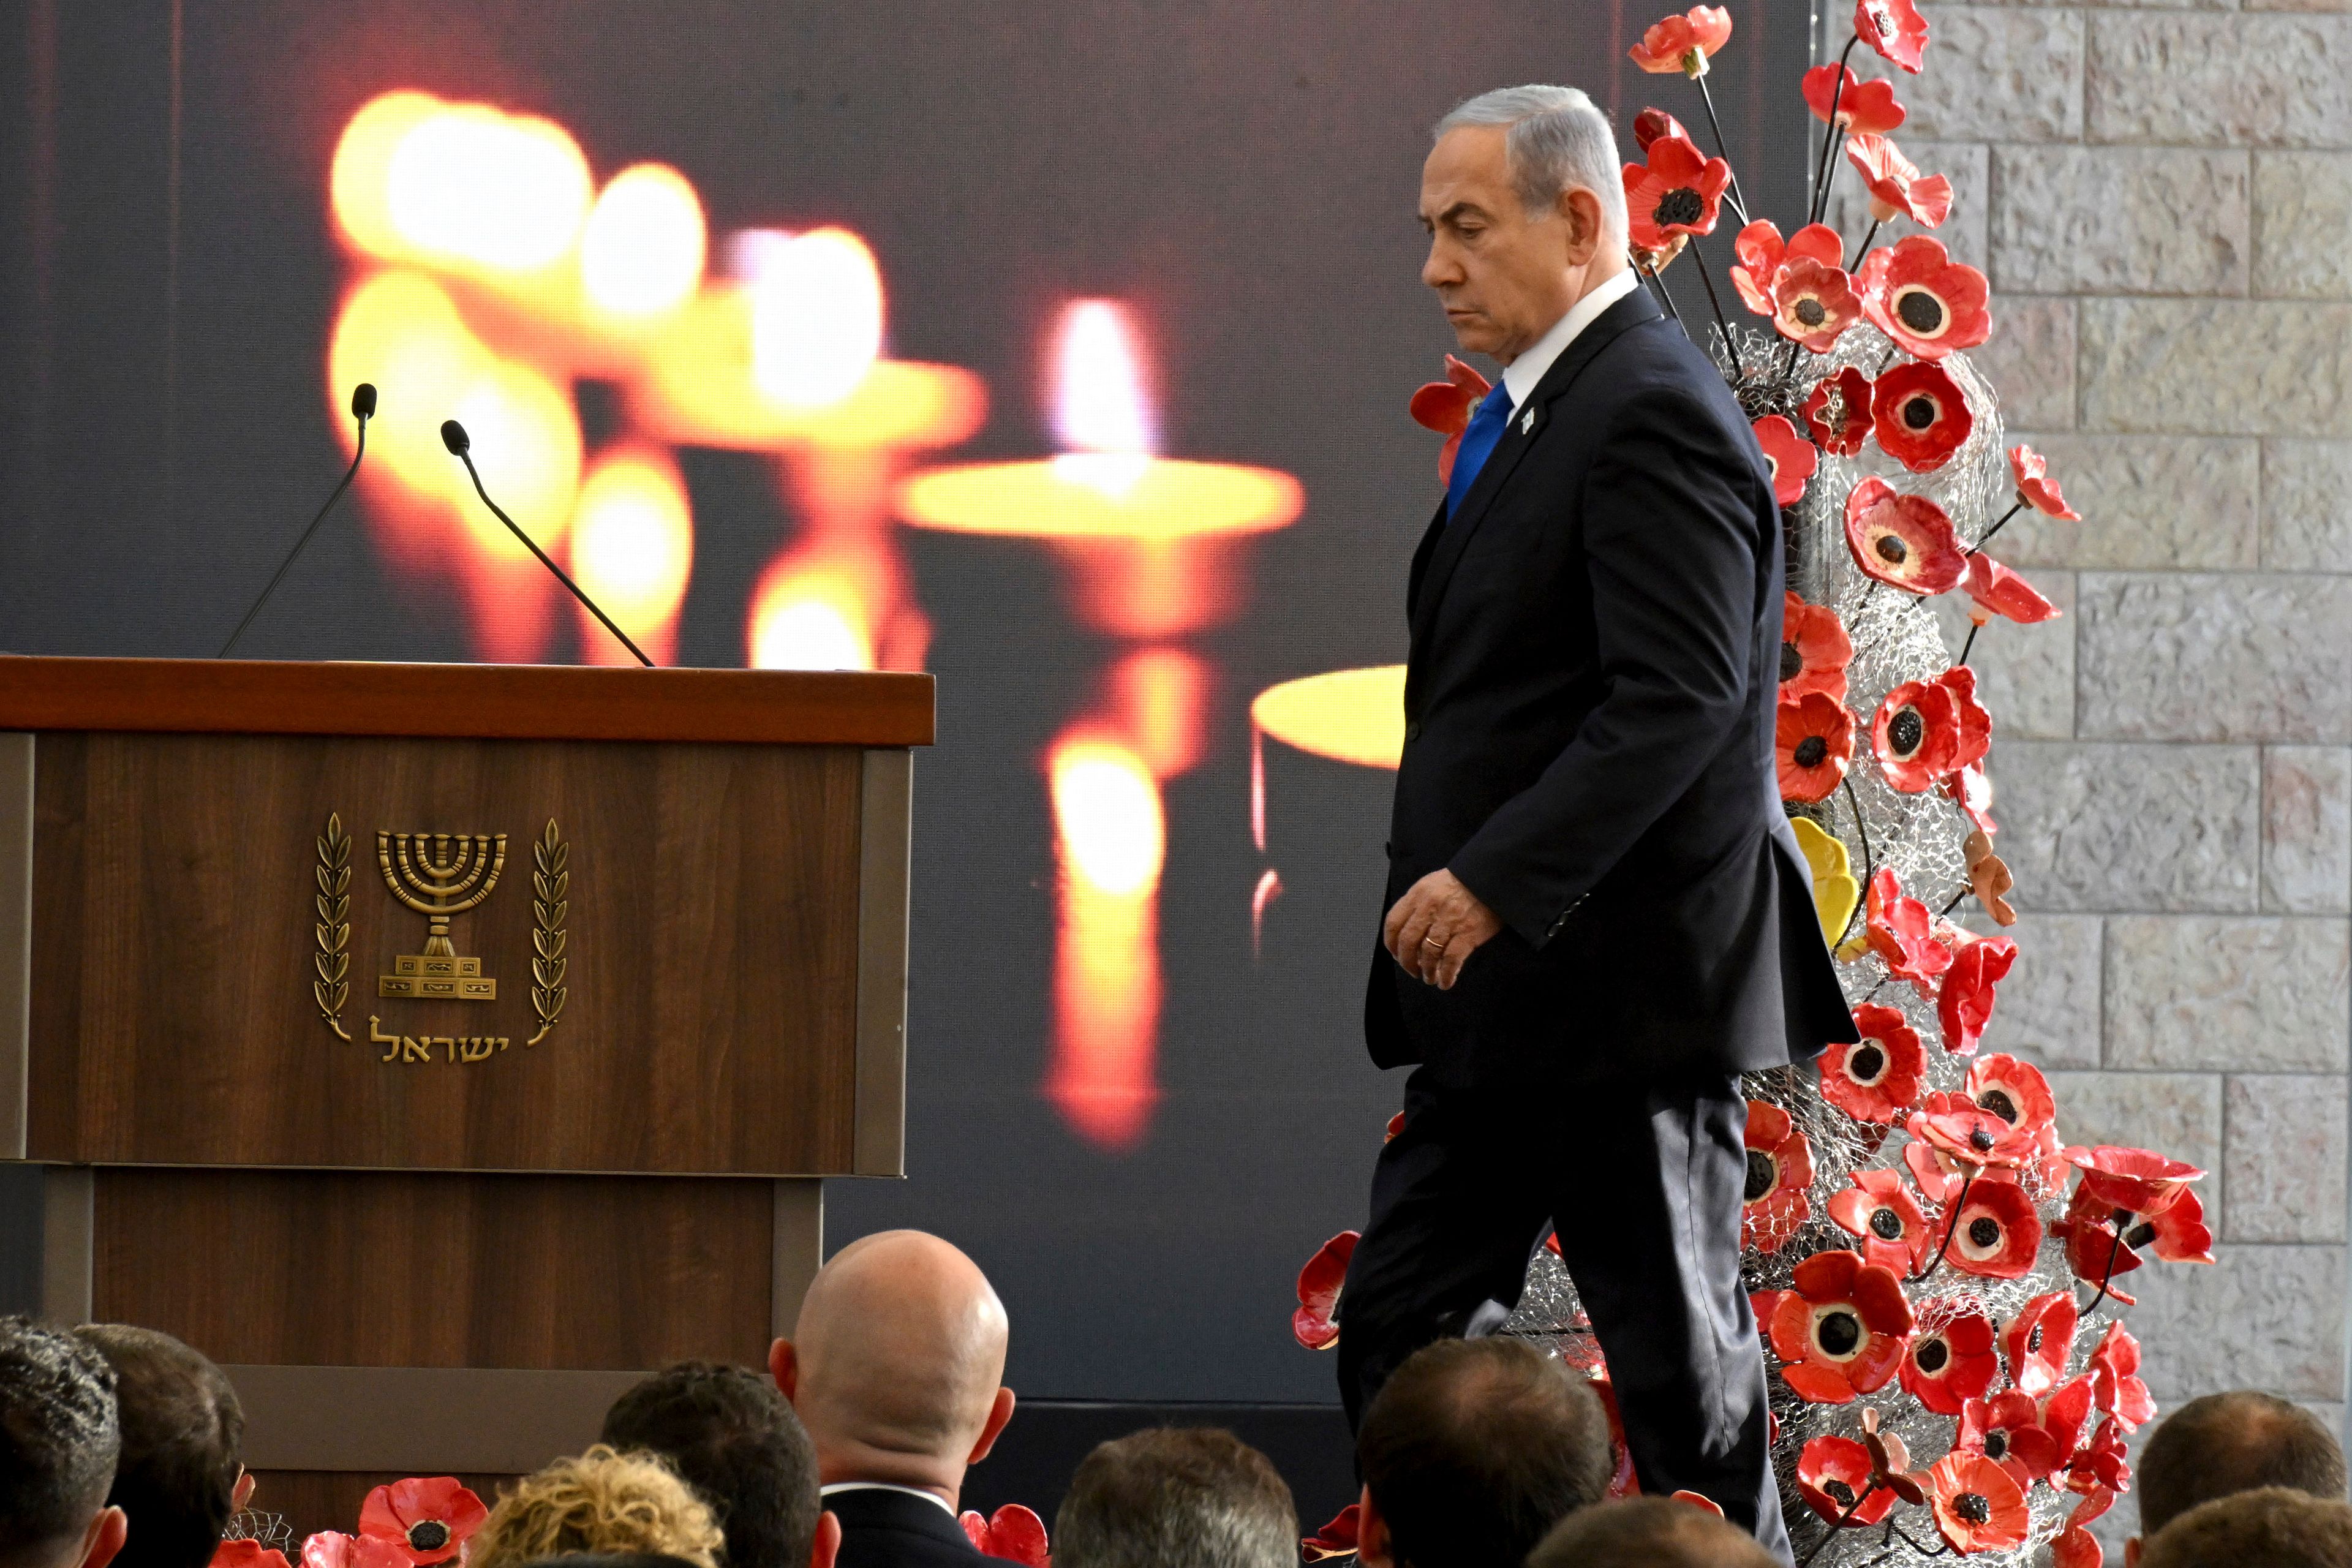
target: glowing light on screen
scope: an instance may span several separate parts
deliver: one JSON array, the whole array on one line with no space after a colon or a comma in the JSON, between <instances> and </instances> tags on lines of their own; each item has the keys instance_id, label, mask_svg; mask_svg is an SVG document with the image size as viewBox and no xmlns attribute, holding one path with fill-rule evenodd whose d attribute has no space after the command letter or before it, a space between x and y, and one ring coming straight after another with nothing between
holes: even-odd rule
<instances>
[{"instance_id":1,"label":"glowing light on screen","mask_svg":"<svg viewBox=\"0 0 2352 1568\"><path fill-rule=\"evenodd\" d=\"M1284 682L1261 692L1251 704L1251 718L1255 728L1299 751L1367 767L1393 769L1398 766L1404 738L1403 695L1404 666L1389 666L1333 671Z\"/></svg>"},{"instance_id":2,"label":"glowing light on screen","mask_svg":"<svg viewBox=\"0 0 2352 1568\"><path fill-rule=\"evenodd\" d=\"M737 237L734 254L735 270L751 288L752 380L766 396L786 405L818 406L838 403L858 389L882 351L885 299L877 263L863 239L845 228L824 227L796 235L754 229Z\"/></svg>"},{"instance_id":3,"label":"glowing light on screen","mask_svg":"<svg viewBox=\"0 0 2352 1568\"><path fill-rule=\"evenodd\" d=\"M476 264L484 269L515 273L535 272L555 264L570 251L588 211L593 186L585 157L568 132L546 119L508 115L482 105L453 105L424 119L399 139L386 171L385 196L394 230L415 251Z\"/></svg>"},{"instance_id":4,"label":"glowing light on screen","mask_svg":"<svg viewBox=\"0 0 2352 1568\"><path fill-rule=\"evenodd\" d=\"M1055 979L1057 1025L1044 1092L1071 1127L1097 1146L1116 1151L1131 1147L1143 1137L1156 1100L1156 1027L1162 987L1157 945L1157 890L1165 854L1165 823L1159 785L1142 758L1114 741L1074 732L1057 743L1047 760L1061 875Z\"/></svg>"},{"instance_id":5,"label":"glowing light on screen","mask_svg":"<svg viewBox=\"0 0 2352 1568\"><path fill-rule=\"evenodd\" d=\"M754 593L748 637L747 661L753 668L829 669L873 669L876 666L865 605L855 585L837 574L772 569Z\"/></svg>"},{"instance_id":6,"label":"glowing light on screen","mask_svg":"<svg viewBox=\"0 0 2352 1568\"><path fill-rule=\"evenodd\" d=\"M1139 649L1123 655L1109 671L1107 682L1110 710L1117 715L1117 727L1148 764L1154 777L1164 780L1191 770L1200 759L1205 745L1205 715L1214 675L1206 659L1182 647L1162 646Z\"/></svg>"},{"instance_id":7,"label":"glowing light on screen","mask_svg":"<svg viewBox=\"0 0 2352 1568\"><path fill-rule=\"evenodd\" d=\"M1147 472L1150 455L1157 449L1137 337L1126 307L1107 300L1081 300L1066 306L1059 322L1054 371L1053 421L1057 440L1066 449L1054 463L1058 475L1111 496L1125 496Z\"/></svg>"},{"instance_id":8,"label":"glowing light on screen","mask_svg":"<svg viewBox=\"0 0 2352 1568\"><path fill-rule=\"evenodd\" d=\"M569 392L528 365L504 361L492 363L461 393L450 413L470 434L474 462L489 494L551 554L566 533L574 508L583 460L583 437ZM479 501L461 509L467 527L487 554L528 561L529 552ZM444 468L455 474L450 487L470 497L472 485L457 460L444 454Z\"/></svg>"},{"instance_id":9,"label":"glowing light on screen","mask_svg":"<svg viewBox=\"0 0 2352 1568\"><path fill-rule=\"evenodd\" d=\"M582 485L572 533L571 571L579 584L661 665L675 659L677 620L690 578L694 540L688 496L676 463L657 447L625 447L599 458ZM633 664L627 651L583 610L577 612L583 654L593 663Z\"/></svg>"},{"instance_id":10,"label":"glowing light on screen","mask_svg":"<svg viewBox=\"0 0 2352 1568\"><path fill-rule=\"evenodd\" d=\"M426 497L458 499L467 481L442 445L437 427L492 358L488 351L468 330L448 293L439 283L419 272L391 268L370 276L345 297L331 337L327 386L333 423L350 451L355 433L346 409L351 387L364 380L384 389L370 431L370 480L387 473L409 490ZM430 524L437 530L446 523L436 515Z\"/></svg>"},{"instance_id":11,"label":"glowing light on screen","mask_svg":"<svg viewBox=\"0 0 2352 1568\"><path fill-rule=\"evenodd\" d=\"M613 315L634 318L657 315L675 309L692 297L701 282L707 258L708 230L702 205L693 185L676 169L658 163L643 163L623 170L605 185L588 215L581 237L580 267L583 288L592 303Z\"/></svg>"}]
</instances>

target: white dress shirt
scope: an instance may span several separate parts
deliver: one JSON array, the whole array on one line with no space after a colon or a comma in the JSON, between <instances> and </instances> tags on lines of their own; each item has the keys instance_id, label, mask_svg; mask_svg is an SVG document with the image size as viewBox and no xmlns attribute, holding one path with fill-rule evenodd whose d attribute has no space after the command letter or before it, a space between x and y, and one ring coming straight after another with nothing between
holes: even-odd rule
<instances>
[{"instance_id":1,"label":"white dress shirt","mask_svg":"<svg viewBox=\"0 0 2352 1568\"><path fill-rule=\"evenodd\" d=\"M1549 369L1582 330L1607 309L1640 287L1637 274L1629 267L1588 291L1541 338L1504 370L1502 382L1517 416Z\"/></svg>"},{"instance_id":2,"label":"white dress shirt","mask_svg":"<svg viewBox=\"0 0 2352 1568\"><path fill-rule=\"evenodd\" d=\"M820 1488L820 1500L845 1491L872 1489L899 1492L923 1499L940 1508L952 1519L959 1518L956 1509L936 1494L919 1489L889 1483L848 1481L825 1485Z\"/></svg>"}]
</instances>

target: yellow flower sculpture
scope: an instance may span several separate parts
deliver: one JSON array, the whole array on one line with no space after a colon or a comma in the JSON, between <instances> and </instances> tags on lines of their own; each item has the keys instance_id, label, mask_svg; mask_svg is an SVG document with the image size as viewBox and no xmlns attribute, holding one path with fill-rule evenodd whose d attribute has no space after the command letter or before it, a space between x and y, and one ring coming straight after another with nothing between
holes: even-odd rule
<instances>
[{"instance_id":1,"label":"yellow flower sculpture","mask_svg":"<svg viewBox=\"0 0 2352 1568\"><path fill-rule=\"evenodd\" d=\"M1860 886L1852 874L1850 856L1843 843L1809 818L1795 817L1790 820L1799 844L1811 872L1814 901L1825 941L1835 948L1845 931L1860 896Z\"/></svg>"}]
</instances>

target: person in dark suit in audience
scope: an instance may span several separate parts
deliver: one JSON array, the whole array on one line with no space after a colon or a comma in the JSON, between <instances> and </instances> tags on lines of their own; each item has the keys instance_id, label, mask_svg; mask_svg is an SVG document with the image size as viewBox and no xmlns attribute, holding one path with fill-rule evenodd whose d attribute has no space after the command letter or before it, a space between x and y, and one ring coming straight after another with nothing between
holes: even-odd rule
<instances>
[{"instance_id":1,"label":"person in dark suit in audience","mask_svg":"<svg viewBox=\"0 0 2352 1568\"><path fill-rule=\"evenodd\" d=\"M727 1568L833 1568L841 1536L840 1521L822 1510L814 1448L792 1408L770 1378L743 1368L698 1360L680 1362L649 1375L624 1394L605 1416L600 1441L614 1449L656 1453L713 1509L725 1533Z\"/></svg>"},{"instance_id":2,"label":"person in dark suit in audience","mask_svg":"<svg viewBox=\"0 0 2352 1568\"><path fill-rule=\"evenodd\" d=\"M2138 1568L2145 1541L2165 1528L2171 1520L2208 1501L2254 1489L2286 1487L2320 1498L2343 1499L2348 1487L2346 1456L2335 1434L2310 1411L2277 1396L2254 1391L2232 1391L2190 1399L2165 1418L2149 1437L2137 1467L2136 1488L2141 1531L2126 1541L2125 1568Z\"/></svg>"},{"instance_id":3,"label":"person in dark suit in audience","mask_svg":"<svg viewBox=\"0 0 2352 1568\"><path fill-rule=\"evenodd\" d=\"M770 1370L814 1443L824 1507L842 1522L839 1568L966 1568L982 1560L957 1521L965 1469L985 1458L1013 1413L1014 1393L1002 1385L1009 1329L1003 1304L976 1264L951 1245L924 1232L895 1231L868 1236L843 1248L820 1271L803 1303L793 1336L772 1346Z\"/></svg>"},{"instance_id":4,"label":"person in dark suit in audience","mask_svg":"<svg viewBox=\"0 0 2352 1568\"><path fill-rule=\"evenodd\" d=\"M1076 1468L1055 1521L1050 1545L1055 1568L1296 1568L1300 1554L1298 1521L1290 1490L1265 1456L1221 1429L1159 1427L1098 1445Z\"/></svg>"},{"instance_id":5,"label":"person in dark suit in audience","mask_svg":"<svg viewBox=\"0 0 2352 1568\"><path fill-rule=\"evenodd\" d=\"M121 1447L114 1369L92 1349L67 1332L13 1316L0 1319L0 1568L108 1568L126 1542L124 1510L107 1501Z\"/></svg>"},{"instance_id":6,"label":"person in dark suit in audience","mask_svg":"<svg viewBox=\"0 0 2352 1568\"><path fill-rule=\"evenodd\" d=\"M252 1489L240 1458L245 1417L235 1392L217 1364L167 1332L131 1325L108 1323L82 1325L74 1332L114 1367L122 1446L108 1500L127 1514L130 1536L112 1568L207 1568L229 1520Z\"/></svg>"},{"instance_id":7,"label":"person in dark suit in audience","mask_svg":"<svg viewBox=\"0 0 2352 1568\"><path fill-rule=\"evenodd\" d=\"M1634 1498L1585 1508L1561 1521L1526 1560L1526 1568L1778 1568L1778 1560L1751 1536L1708 1510L1672 1498Z\"/></svg>"},{"instance_id":8,"label":"person in dark suit in audience","mask_svg":"<svg viewBox=\"0 0 2352 1568\"><path fill-rule=\"evenodd\" d=\"M2352 1563L2352 1505L2340 1499L2318 1499L2294 1488L2272 1487L2234 1493L2202 1503L2172 1520L2147 1538L2137 1561L2147 1568L2344 1568Z\"/></svg>"}]
</instances>

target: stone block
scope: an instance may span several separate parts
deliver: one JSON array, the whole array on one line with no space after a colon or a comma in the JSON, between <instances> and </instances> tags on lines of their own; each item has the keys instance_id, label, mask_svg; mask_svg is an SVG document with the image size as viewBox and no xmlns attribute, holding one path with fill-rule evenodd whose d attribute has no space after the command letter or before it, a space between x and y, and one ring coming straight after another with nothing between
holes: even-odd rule
<instances>
[{"instance_id":1,"label":"stone block","mask_svg":"<svg viewBox=\"0 0 2352 1568\"><path fill-rule=\"evenodd\" d=\"M2223 1169L2223 1079L2218 1073L2057 1072L2048 1075L2057 1110L2057 1130L2066 1144L2116 1144L2154 1150L2204 1169L2209 1176L2197 1185L2210 1218L2221 1213L2221 1178Z\"/></svg>"},{"instance_id":2,"label":"stone block","mask_svg":"<svg viewBox=\"0 0 2352 1568\"><path fill-rule=\"evenodd\" d=\"M2339 747L2266 747L2263 753L2263 905L2265 910L2304 914L2338 914L2352 910L2352 752Z\"/></svg>"},{"instance_id":3,"label":"stone block","mask_svg":"<svg viewBox=\"0 0 2352 1568\"><path fill-rule=\"evenodd\" d=\"M1986 342L1969 353L1969 358L1997 392L2006 425L2051 432L2073 430L2076 424L2077 302L2069 298L2004 295L1990 300L1993 331Z\"/></svg>"},{"instance_id":4,"label":"stone block","mask_svg":"<svg viewBox=\"0 0 2352 1568\"><path fill-rule=\"evenodd\" d=\"M2252 911L2256 909L2260 834L2258 752L2252 747L2175 746L2018 741L1996 743L1990 761L2001 851L2017 878L2021 907L2039 912L2158 911Z\"/></svg>"},{"instance_id":5,"label":"stone block","mask_svg":"<svg viewBox=\"0 0 2352 1568\"><path fill-rule=\"evenodd\" d=\"M2269 569L2352 573L2352 442L2274 439L2262 442L2262 564Z\"/></svg>"},{"instance_id":6,"label":"stone block","mask_svg":"<svg viewBox=\"0 0 2352 1568\"><path fill-rule=\"evenodd\" d=\"M2341 1246L2217 1245L2214 1266L2150 1262L2128 1278L2138 1302L2126 1316L2143 1350L2143 1376L2160 1403L2168 1407L2205 1394L2242 1388L2261 1389L2291 1398L2327 1400L2342 1394L2344 1374L2346 1253Z\"/></svg>"},{"instance_id":7,"label":"stone block","mask_svg":"<svg viewBox=\"0 0 2352 1568\"><path fill-rule=\"evenodd\" d=\"M2247 289L2250 240L2248 155L2244 152L2164 148L2000 146L1992 152L1995 199L1990 223L1990 280L1994 288L2032 293L2244 294Z\"/></svg>"},{"instance_id":8,"label":"stone block","mask_svg":"<svg viewBox=\"0 0 2352 1568\"><path fill-rule=\"evenodd\" d=\"M2342 16L2106 10L2091 12L2085 89L2087 139L2093 142L2247 147L2339 147L2352 142L2352 20ZM2004 140L2043 140L2039 131L2007 132Z\"/></svg>"},{"instance_id":9,"label":"stone block","mask_svg":"<svg viewBox=\"0 0 2352 1568\"><path fill-rule=\"evenodd\" d=\"M2252 289L2257 295L2344 300L2352 293L2352 152L2264 152L2252 156Z\"/></svg>"},{"instance_id":10,"label":"stone block","mask_svg":"<svg viewBox=\"0 0 2352 1568\"><path fill-rule=\"evenodd\" d=\"M1979 697L1993 717L1996 736L2062 740L2074 734L2075 670L2074 622L2065 618L2028 626L1996 618L1979 633L1970 650L1970 663L1978 676ZM1948 647L1956 658L1970 634L1969 602L1961 595L1945 595L1931 602ZM2068 617L2074 614L2076 589L2073 573L2036 573L2031 580Z\"/></svg>"},{"instance_id":11,"label":"stone block","mask_svg":"<svg viewBox=\"0 0 2352 1568\"><path fill-rule=\"evenodd\" d=\"M2274 574L2083 574L2079 588L2077 731L2086 738L2142 740L2352 742L2352 577Z\"/></svg>"},{"instance_id":12,"label":"stone block","mask_svg":"<svg viewBox=\"0 0 2352 1568\"><path fill-rule=\"evenodd\" d=\"M2224 1152L2221 1169L2227 1195L2215 1233L2228 1241L2341 1243L2346 1237L2347 1079L2341 1075L2241 1075L2229 1078L2224 1097ZM2217 1210L2208 1204L2209 1224Z\"/></svg>"},{"instance_id":13,"label":"stone block","mask_svg":"<svg viewBox=\"0 0 2352 1568\"><path fill-rule=\"evenodd\" d=\"M1925 174L1943 174L1950 179L1954 192L1952 207L1943 226L1930 231L1900 216L1880 226L1873 246L1891 244L1909 235L1927 233L1943 242L1954 259L1986 269L1988 217L1990 206L1988 174L1990 150L1983 143L1916 141L1897 133L1898 148ZM1850 164L1843 164L1833 185L1826 221L1844 236L1849 257L1873 223L1867 190Z\"/></svg>"},{"instance_id":14,"label":"stone block","mask_svg":"<svg viewBox=\"0 0 2352 1568\"><path fill-rule=\"evenodd\" d=\"M2344 1072L2347 1057L2347 924L2343 919L2309 917L2116 917L2107 922L2103 984L2105 1062L2110 1068L2273 1072Z\"/></svg>"},{"instance_id":15,"label":"stone block","mask_svg":"<svg viewBox=\"0 0 2352 1568\"><path fill-rule=\"evenodd\" d=\"M2101 1061L2102 921L2096 916L2023 914L2004 933L2016 942L2019 954L2010 973L1998 988L1995 1009L1983 1037L1981 1052L2006 1052L2047 1069L2097 1068ZM2000 930L1979 915L1968 921L1972 929L1990 933Z\"/></svg>"},{"instance_id":16,"label":"stone block","mask_svg":"<svg viewBox=\"0 0 2352 1568\"><path fill-rule=\"evenodd\" d=\"M1937 5L1932 14L1931 68L1916 77L1901 75L1866 51L1858 51L1857 75L1868 69L1896 76L1898 96L1909 110L1906 131L1922 141L2075 141L2084 124L2084 25L2083 12L2059 9L2017 9L1969 5Z\"/></svg>"},{"instance_id":17,"label":"stone block","mask_svg":"<svg viewBox=\"0 0 2352 1568\"><path fill-rule=\"evenodd\" d=\"M2255 439L2021 433L2011 430L2007 444L2028 443L2043 456L2082 521L2062 522L2029 510L2011 520L1991 548L1996 556L2017 567L2073 567L2114 570L2252 570L2262 564L2260 537L2261 447Z\"/></svg>"},{"instance_id":18,"label":"stone block","mask_svg":"<svg viewBox=\"0 0 2352 1568\"><path fill-rule=\"evenodd\" d=\"M2352 305L2290 301L2105 299L2083 300L2080 312L2081 425L2084 429L2189 434L2352 437Z\"/></svg>"}]
</instances>

